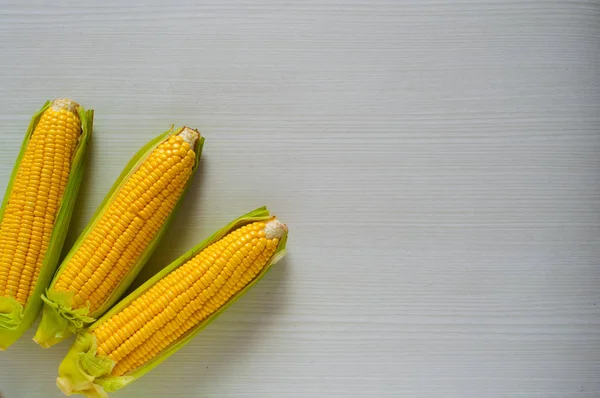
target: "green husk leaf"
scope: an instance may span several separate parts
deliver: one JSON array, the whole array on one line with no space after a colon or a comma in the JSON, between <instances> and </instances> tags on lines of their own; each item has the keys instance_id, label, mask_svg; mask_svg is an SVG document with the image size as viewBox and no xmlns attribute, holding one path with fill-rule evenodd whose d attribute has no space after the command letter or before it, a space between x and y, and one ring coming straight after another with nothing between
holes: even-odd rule
<instances>
[{"instance_id":1,"label":"green husk leaf","mask_svg":"<svg viewBox=\"0 0 600 398\"><path fill-rule=\"evenodd\" d=\"M89 397L98 398L107 398L108 396L102 387L93 382L96 377L104 373L112 371L114 363L107 358L105 359L96 357L95 354L97 348L95 337L88 333L78 335L73 345L62 362L59 367L59 376L57 379L57 385L61 391L67 395L77 394L84 394Z\"/></svg>"},{"instance_id":2,"label":"green husk leaf","mask_svg":"<svg viewBox=\"0 0 600 398\"><path fill-rule=\"evenodd\" d=\"M17 329L21 323L23 312L23 305L13 298L4 296L0 298L0 329L9 331L13 331Z\"/></svg>"},{"instance_id":3,"label":"green husk leaf","mask_svg":"<svg viewBox=\"0 0 600 398\"><path fill-rule=\"evenodd\" d=\"M85 315L89 312L89 308L72 309L69 307L75 293L69 292L49 290L47 296L42 294L41 297L45 304L43 308L42 319L33 340L43 348L47 348L60 342L84 327L94 321L94 319Z\"/></svg>"},{"instance_id":4,"label":"green husk leaf","mask_svg":"<svg viewBox=\"0 0 600 398\"><path fill-rule=\"evenodd\" d=\"M103 392L112 392L120 389L136 380L157 366L180 349L257 283L286 253L287 233L282 237L274 254L260 274L243 289L235 295L222 307L197 326L193 328L176 341L159 355L143 366L124 376L110 376L115 363L107 357L99 357L104 361L101 367L91 367L87 364L93 360L89 356L96 358L96 343L95 336L91 332L105 321L122 310L152 287L161 279L191 259L211 244L217 241L232 231L252 222L267 220L271 218L265 206L251 212L235 220L203 241L170 264L122 300L114 307L86 330L79 333L76 344L74 344L59 369L59 379L63 379L72 386L77 384L81 380L86 380L86 384L80 390L71 390L72 393L86 394L91 398L99 395L90 395L88 391L96 391L101 388Z\"/></svg>"},{"instance_id":5,"label":"green husk leaf","mask_svg":"<svg viewBox=\"0 0 600 398\"><path fill-rule=\"evenodd\" d=\"M154 238L125 277L121 279L117 287L103 304L97 310L90 312L89 307L73 310L73 294L67 294L48 288L43 298L45 303L41 322L36 333L34 340L43 347L49 347L65 339L90 324L110 308L128 288L155 250L159 242L165 234L190 185L192 178L198 167L205 139L201 136L196 142L195 150L196 160L189 179L173 210ZM88 224L63 261L49 286L54 285L67 264L111 203L127 180L139 167L156 147L171 136L179 133L183 128L176 129L172 127L152 140L138 151L128 163L108 193Z\"/></svg>"},{"instance_id":6,"label":"green husk leaf","mask_svg":"<svg viewBox=\"0 0 600 398\"><path fill-rule=\"evenodd\" d=\"M76 199L84 172L84 160L87 147L90 140L93 128L93 110L84 110L80 105L78 109L82 130L78 145L75 152L69 177L57 215L55 224L34 290L25 307L10 297L0 297L0 349L5 349L13 343L30 327L37 317L42 305L41 295L53 274L57 266L70 222ZM0 211L0 220L2 219L22 158L33 133L43 113L52 105L52 101L47 101L33 117L30 123L13 170Z\"/></svg>"}]
</instances>

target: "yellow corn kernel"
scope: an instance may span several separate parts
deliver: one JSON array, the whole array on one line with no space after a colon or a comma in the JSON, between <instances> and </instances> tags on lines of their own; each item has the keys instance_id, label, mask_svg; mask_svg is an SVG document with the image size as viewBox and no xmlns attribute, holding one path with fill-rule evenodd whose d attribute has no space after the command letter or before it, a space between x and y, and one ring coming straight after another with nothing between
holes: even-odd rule
<instances>
[{"instance_id":1,"label":"yellow corn kernel","mask_svg":"<svg viewBox=\"0 0 600 398\"><path fill-rule=\"evenodd\" d=\"M288 229L275 218L265 222L255 222L235 230L206 248L190 260L163 278L147 291L119 312L105 321L91 332L96 338L98 355L107 356L116 363L111 375L116 376L124 375L143 365L156 356L178 338L224 306L232 296L239 292L261 272L275 252L280 238Z\"/></svg>"},{"instance_id":2,"label":"yellow corn kernel","mask_svg":"<svg viewBox=\"0 0 600 398\"><path fill-rule=\"evenodd\" d=\"M79 106L73 100L54 100L52 106L45 110L34 130L21 160L0 225L0 295L16 299L21 305L25 306L33 291L39 276L41 267L45 257L72 166L72 162L82 130L77 110Z\"/></svg>"}]
</instances>

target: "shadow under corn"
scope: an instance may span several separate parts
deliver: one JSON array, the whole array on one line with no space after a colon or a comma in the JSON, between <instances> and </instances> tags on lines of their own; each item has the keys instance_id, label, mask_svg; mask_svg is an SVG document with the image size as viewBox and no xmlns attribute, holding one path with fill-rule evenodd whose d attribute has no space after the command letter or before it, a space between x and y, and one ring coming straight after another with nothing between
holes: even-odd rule
<instances>
[{"instance_id":1,"label":"shadow under corn","mask_svg":"<svg viewBox=\"0 0 600 398\"><path fill-rule=\"evenodd\" d=\"M221 386L226 385L250 360L240 360L258 344L265 342L264 346L267 350L268 335L276 332L275 327L280 316L286 313L289 306L289 265L286 257L274 266L267 275L234 304L186 345L160 365L128 387L111 395L117 398L169 397L175 392L180 397L221 397Z\"/></svg>"}]
</instances>

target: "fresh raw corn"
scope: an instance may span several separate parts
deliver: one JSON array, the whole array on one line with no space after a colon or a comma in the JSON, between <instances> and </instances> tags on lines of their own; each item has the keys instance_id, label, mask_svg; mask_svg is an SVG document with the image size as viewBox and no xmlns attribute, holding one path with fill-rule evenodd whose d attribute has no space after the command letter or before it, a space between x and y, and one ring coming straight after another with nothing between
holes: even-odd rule
<instances>
[{"instance_id":1,"label":"fresh raw corn","mask_svg":"<svg viewBox=\"0 0 600 398\"><path fill-rule=\"evenodd\" d=\"M111 307L125 291L149 257L166 230L166 226L189 183L197 167L203 143L203 139L197 131L185 127L175 131L171 129L148 144L130 162L93 218L63 262L42 299L45 303L41 322L34 339L41 347L48 347L64 339L74 332L91 323Z\"/></svg>"},{"instance_id":2,"label":"fresh raw corn","mask_svg":"<svg viewBox=\"0 0 600 398\"><path fill-rule=\"evenodd\" d=\"M107 397L107 393L124 387L154 368L188 342L201 330L266 274L273 264L283 257L287 240L287 227L275 218L270 216L266 208L260 208L236 220L172 263L124 299L88 329L79 333L75 343L59 367L58 387L66 394L84 394L90 397Z\"/></svg>"},{"instance_id":3,"label":"fresh raw corn","mask_svg":"<svg viewBox=\"0 0 600 398\"><path fill-rule=\"evenodd\" d=\"M182 132L171 136L157 147L131 176L123 186L112 202L64 265L53 286L56 291L74 292L73 300L76 308L80 308L89 303L90 313L94 313L105 302L121 279L129 272L131 267L159 230L179 199L192 173L195 162L194 144L199 136L188 128Z\"/></svg>"},{"instance_id":4,"label":"fresh raw corn","mask_svg":"<svg viewBox=\"0 0 600 398\"><path fill-rule=\"evenodd\" d=\"M34 322L42 306L41 296L57 266L83 173L83 158L92 130L93 110L86 111L75 102L66 98L47 102L34 116L28 129L0 210L0 349L5 349L17 340Z\"/></svg>"}]
</instances>

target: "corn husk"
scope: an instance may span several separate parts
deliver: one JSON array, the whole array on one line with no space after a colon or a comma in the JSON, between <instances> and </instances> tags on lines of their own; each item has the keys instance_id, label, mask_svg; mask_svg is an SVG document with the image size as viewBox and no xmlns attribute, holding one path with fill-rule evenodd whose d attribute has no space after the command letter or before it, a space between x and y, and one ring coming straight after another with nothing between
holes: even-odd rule
<instances>
[{"instance_id":1,"label":"corn husk","mask_svg":"<svg viewBox=\"0 0 600 398\"><path fill-rule=\"evenodd\" d=\"M287 232L281 239L275 252L263 270L246 286L217 311L183 335L161 353L144 365L123 376L111 376L111 372L116 363L109 358L97 355L96 337L90 332L114 315L118 313L152 287L161 279L191 259L207 247L232 231L252 222L267 220L271 218L268 211L263 207L238 218L186 253L162 270L121 301L88 329L81 332L77 335L76 340L59 367L58 387L67 395L80 394L95 398L108 398L108 392L113 392L126 386L144 375L179 350L257 283L286 253Z\"/></svg>"},{"instance_id":2,"label":"corn husk","mask_svg":"<svg viewBox=\"0 0 600 398\"><path fill-rule=\"evenodd\" d=\"M53 275L57 267L70 222L76 199L84 172L84 159L86 150L91 137L93 125L93 110L85 110L78 106L78 115L80 119L82 130L72 163L72 166L57 215L54 227L34 290L25 307L12 297L0 297L0 349L5 349L13 343L30 327L37 317L43 303L41 296ZM37 113L32 117L13 170L0 211L0 220L2 220L17 174L18 168L29 143L32 135L43 113L52 105L53 101L47 101Z\"/></svg>"},{"instance_id":3,"label":"corn husk","mask_svg":"<svg viewBox=\"0 0 600 398\"><path fill-rule=\"evenodd\" d=\"M193 167L192 173L183 192L172 211L161 228L126 276L103 304L98 309L90 312L89 307L74 309L72 304L74 292L57 291L52 288L66 265L114 199L127 180L139 167L156 147L173 135L179 134L183 128L175 129L171 128L145 145L129 162L93 216L92 219L74 245L58 270L46 292L42 297L44 304L42 318L34 339L40 346L47 348L65 339L93 322L110 308L124 293L153 253L159 242L165 234L170 223L192 181L193 175L197 170L205 138L199 137L195 144L196 161Z\"/></svg>"}]
</instances>

